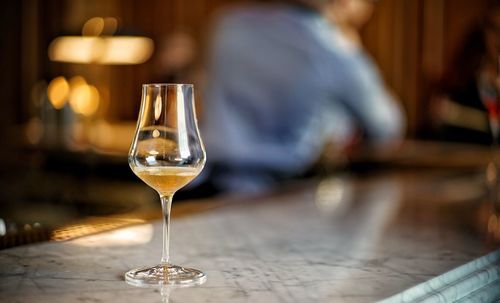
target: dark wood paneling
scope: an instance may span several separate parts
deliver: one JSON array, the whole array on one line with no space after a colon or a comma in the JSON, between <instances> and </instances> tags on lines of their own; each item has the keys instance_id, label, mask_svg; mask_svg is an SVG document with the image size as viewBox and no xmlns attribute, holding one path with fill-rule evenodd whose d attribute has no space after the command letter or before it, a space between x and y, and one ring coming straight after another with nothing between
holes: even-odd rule
<instances>
[{"instance_id":1,"label":"dark wood paneling","mask_svg":"<svg viewBox=\"0 0 500 303\"><path fill-rule=\"evenodd\" d=\"M0 63L1 63L0 82L0 143L4 149L5 143L9 142L11 138L10 131L11 126L22 118L21 87L21 55L19 51L21 46L21 27L22 5L21 1L6 1L0 3Z\"/></svg>"},{"instance_id":2,"label":"dark wood paneling","mask_svg":"<svg viewBox=\"0 0 500 303\"><path fill-rule=\"evenodd\" d=\"M376 60L388 84L397 94L406 108L408 119L409 135L412 136L425 126L427 111L427 99L430 93L429 83L441 77L446 65L461 41L464 34L475 20L480 17L486 5L487 0L395 0L385 0L379 2L373 18L364 31L363 36L366 47Z\"/></svg>"}]
</instances>

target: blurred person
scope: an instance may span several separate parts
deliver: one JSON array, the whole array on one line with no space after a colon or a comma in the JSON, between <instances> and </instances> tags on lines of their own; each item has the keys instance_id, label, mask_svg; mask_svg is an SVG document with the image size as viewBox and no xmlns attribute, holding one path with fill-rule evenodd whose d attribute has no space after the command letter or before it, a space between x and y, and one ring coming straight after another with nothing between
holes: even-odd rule
<instances>
[{"instance_id":1,"label":"blurred person","mask_svg":"<svg viewBox=\"0 0 500 303\"><path fill-rule=\"evenodd\" d=\"M198 59L198 46L194 38L187 31L176 31L161 39L159 45L156 55L155 73L155 77L160 80L156 82L175 83L190 83L196 78L199 70Z\"/></svg>"},{"instance_id":2,"label":"blurred person","mask_svg":"<svg viewBox=\"0 0 500 303\"><path fill-rule=\"evenodd\" d=\"M199 43L191 33L187 30L177 30L164 37L159 39L158 48L156 52L153 66L154 70L153 76L149 83L192 83L196 88L195 93L196 111L199 116L203 110L203 105L201 92L203 91L204 77L204 70L200 62Z\"/></svg>"},{"instance_id":3,"label":"blurred person","mask_svg":"<svg viewBox=\"0 0 500 303\"><path fill-rule=\"evenodd\" d=\"M500 112L498 101L498 92L500 88L499 70L500 58L500 1L496 0L490 2L482 17L472 26L446 68L441 79L436 85L434 94L431 99L431 116L437 138L443 140L484 144L492 144L492 128L488 120L488 106L490 106L491 118L497 119ZM492 98L493 102L488 102L487 98Z\"/></svg>"},{"instance_id":4,"label":"blurred person","mask_svg":"<svg viewBox=\"0 0 500 303\"><path fill-rule=\"evenodd\" d=\"M208 154L208 160L202 187L218 191L245 192L259 192L268 189L282 181L302 175L318 160L324 146L332 141L339 146L347 146L358 137L367 147L386 148L391 146L401 138L404 128L404 118L400 107L385 86L374 63L362 48L359 30L370 19L374 4L366 0L306 0L300 1L267 1L230 9L221 16L215 30L207 81L203 121L201 130Z\"/></svg>"}]
</instances>

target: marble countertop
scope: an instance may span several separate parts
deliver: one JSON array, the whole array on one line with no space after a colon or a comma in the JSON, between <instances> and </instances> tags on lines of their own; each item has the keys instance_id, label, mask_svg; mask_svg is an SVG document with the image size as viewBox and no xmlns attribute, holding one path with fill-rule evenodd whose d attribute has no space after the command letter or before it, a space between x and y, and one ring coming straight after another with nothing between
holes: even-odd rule
<instances>
[{"instance_id":1,"label":"marble countertop","mask_svg":"<svg viewBox=\"0 0 500 303\"><path fill-rule=\"evenodd\" d=\"M122 276L128 269L158 263L161 250L161 223L154 221L64 242L50 242L0 250L0 302L167 302L357 302L372 302L392 296L493 251L473 228L482 206L483 189L480 179L474 174L445 175L425 174L385 175L366 178L331 177L318 181L310 181L276 193L258 197L232 198L228 205L203 212L175 218L177 206L174 201L172 226L171 255L173 263L204 270L209 280L202 286L178 289L147 289L128 286Z\"/></svg>"}]
</instances>

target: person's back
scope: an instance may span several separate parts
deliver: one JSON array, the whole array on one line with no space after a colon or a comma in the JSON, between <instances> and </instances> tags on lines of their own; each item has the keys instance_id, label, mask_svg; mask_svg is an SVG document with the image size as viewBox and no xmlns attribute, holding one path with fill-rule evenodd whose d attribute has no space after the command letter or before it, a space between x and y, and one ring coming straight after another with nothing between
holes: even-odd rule
<instances>
[{"instance_id":1,"label":"person's back","mask_svg":"<svg viewBox=\"0 0 500 303\"><path fill-rule=\"evenodd\" d=\"M291 176L299 174L308 168L318 157L324 144L331 139L349 137L357 125L364 129L365 136L377 140L390 140L401 135L401 115L384 90L376 71L362 52L349 46L317 12L287 5L245 7L231 11L224 16L216 30L205 113L202 131L212 166L223 166L227 173L226 177L218 175L223 186L238 190L260 188L270 182L265 176Z\"/></svg>"}]
</instances>

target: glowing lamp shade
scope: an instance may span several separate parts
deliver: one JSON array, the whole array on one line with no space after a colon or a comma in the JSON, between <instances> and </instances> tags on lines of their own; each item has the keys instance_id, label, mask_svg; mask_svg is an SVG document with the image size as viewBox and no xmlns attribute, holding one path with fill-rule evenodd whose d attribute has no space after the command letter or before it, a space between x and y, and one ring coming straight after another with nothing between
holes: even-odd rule
<instances>
[{"instance_id":1,"label":"glowing lamp shade","mask_svg":"<svg viewBox=\"0 0 500 303\"><path fill-rule=\"evenodd\" d=\"M100 44L100 38L92 37L67 36L65 37L59 37L52 41L49 47L49 58L54 61L77 63L91 63L97 61L103 51L103 49Z\"/></svg>"},{"instance_id":2,"label":"glowing lamp shade","mask_svg":"<svg viewBox=\"0 0 500 303\"><path fill-rule=\"evenodd\" d=\"M148 60L151 56L154 48L154 44L152 40L146 37L128 36L95 37L85 36L63 36L57 38L51 42L48 52L49 58L53 61L73 63L88 63L125 65L132 64L139 64Z\"/></svg>"},{"instance_id":3,"label":"glowing lamp shade","mask_svg":"<svg viewBox=\"0 0 500 303\"><path fill-rule=\"evenodd\" d=\"M106 50L100 58L100 63L107 64L139 64L144 62L149 59L153 51L153 42L150 38L136 37L114 37L112 38L106 38Z\"/></svg>"}]
</instances>

